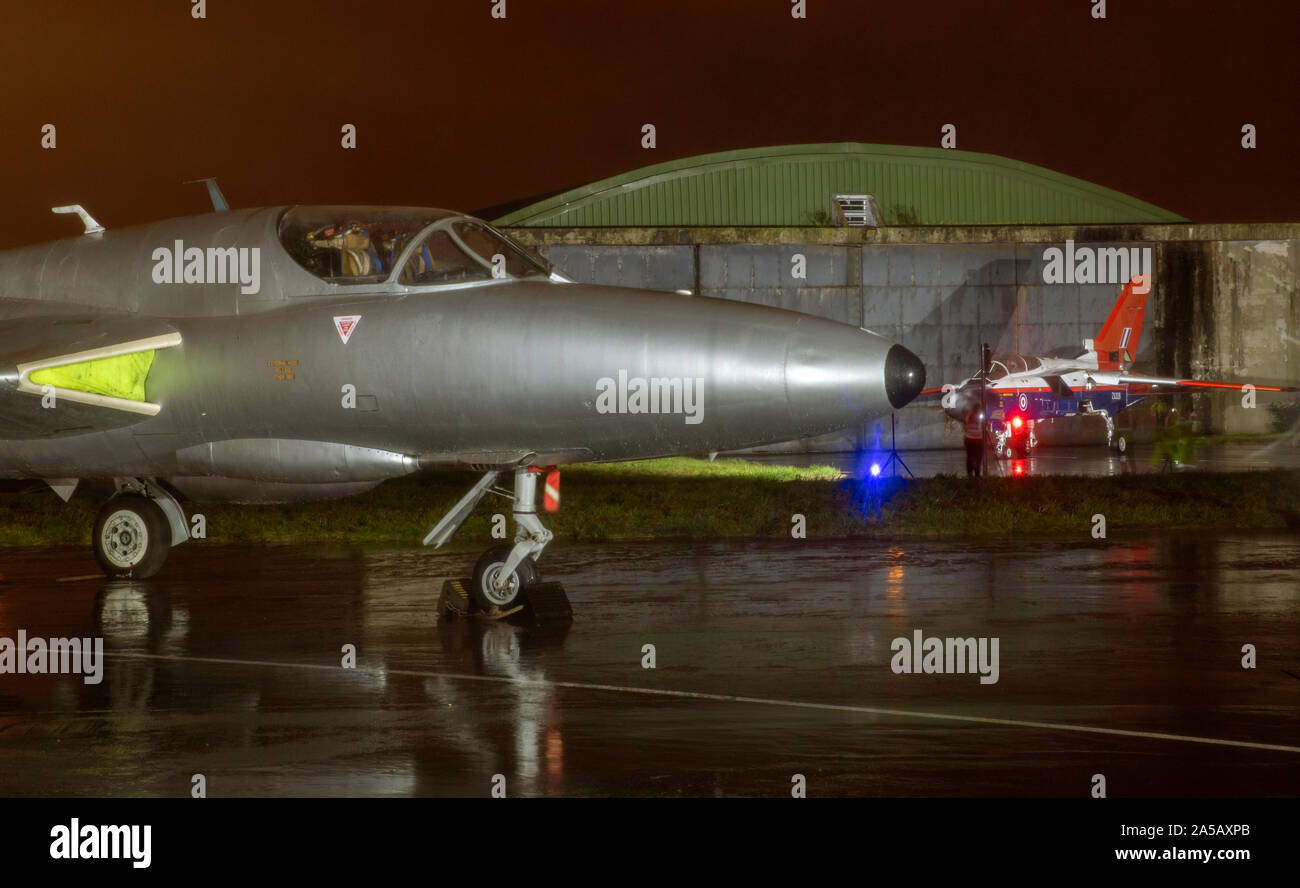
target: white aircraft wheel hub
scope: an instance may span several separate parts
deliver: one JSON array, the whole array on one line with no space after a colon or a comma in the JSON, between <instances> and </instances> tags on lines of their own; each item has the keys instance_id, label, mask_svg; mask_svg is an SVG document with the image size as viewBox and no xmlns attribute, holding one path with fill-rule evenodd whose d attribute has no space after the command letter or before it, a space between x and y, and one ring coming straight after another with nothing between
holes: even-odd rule
<instances>
[{"instance_id":1,"label":"white aircraft wheel hub","mask_svg":"<svg viewBox=\"0 0 1300 888\"><path fill-rule=\"evenodd\" d=\"M148 547L149 541L149 532L143 517L131 510L124 509L112 514L104 524L101 536L101 546L106 558L116 566L124 568L132 567L141 561Z\"/></svg>"},{"instance_id":2,"label":"white aircraft wheel hub","mask_svg":"<svg viewBox=\"0 0 1300 888\"><path fill-rule=\"evenodd\" d=\"M498 606L504 606L513 602L519 592L520 580L517 572L512 572L504 588L498 589L498 579L501 570L504 566L504 562L489 567L484 573L483 590L484 596L492 603Z\"/></svg>"}]
</instances>

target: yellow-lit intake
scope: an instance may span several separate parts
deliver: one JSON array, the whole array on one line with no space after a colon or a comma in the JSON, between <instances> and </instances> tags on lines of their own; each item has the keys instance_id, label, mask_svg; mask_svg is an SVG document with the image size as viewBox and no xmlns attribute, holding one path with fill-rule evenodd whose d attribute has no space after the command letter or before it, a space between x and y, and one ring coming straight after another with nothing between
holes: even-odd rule
<instances>
[{"instance_id":1,"label":"yellow-lit intake","mask_svg":"<svg viewBox=\"0 0 1300 888\"><path fill-rule=\"evenodd\" d=\"M38 385L51 385L59 388L141 402L145 401L145 382L155 357L155 349L48 368L31 372L28 379Z\"/></svg>"}]
</instances>

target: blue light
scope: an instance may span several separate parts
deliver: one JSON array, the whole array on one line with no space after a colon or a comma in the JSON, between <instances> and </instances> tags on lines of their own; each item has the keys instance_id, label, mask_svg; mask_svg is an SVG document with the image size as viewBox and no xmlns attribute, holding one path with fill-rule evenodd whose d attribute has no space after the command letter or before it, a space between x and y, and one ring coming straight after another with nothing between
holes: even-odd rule
<instances>
[{"instance_id":1,"label":"blue light","mask_svg":"<svg viewBox=\"0 0 1300 888\"><path fill-rule=\"evenodd\" d=\"M880 473L881 469L880 465L876 463L873 463L870 468L870 473L872 477L878 477Z\"/></svg>"}]
</instances>

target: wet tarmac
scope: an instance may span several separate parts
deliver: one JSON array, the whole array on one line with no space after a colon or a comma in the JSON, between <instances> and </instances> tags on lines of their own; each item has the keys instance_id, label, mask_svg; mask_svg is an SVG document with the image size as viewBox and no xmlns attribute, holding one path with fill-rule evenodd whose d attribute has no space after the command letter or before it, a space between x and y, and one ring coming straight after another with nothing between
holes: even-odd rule
<instances>
[{"instance_id":1,"label":"wet tarmac","mask_svg":"<svg viewBox=\"0 0 1300 888\"><path fill-rule=\"evenodd\" d=\"M1009 544L782 542L552 546L542 562L547 578L564 580L577 616L567 631L438 618L441 577L467 572L474 555L400 551L313 552L299 548L235 548L191 543L176 550L153 583L107 583L84 550L0 550L0 637L104 636L107 656L101 684L71 675L0 674L0 795L189 796L193 774L204 774L209 796L487 796L500 774L509 795L790 795L794 774L805 776L809 796L1087 796L1100 773L1110 796L1296 796L1300 789L1300 536L1216 536ZM999 639L997 682L981 683L979 674L898 674L891 670L891 642L921 635ZM1257 650L1258 668L1242 669L1242 646ZM357 647L357 669L339 665L348 644ZM644 668L646 645L654 645L655 669Z\"/></svg>"},{"instance_id":2,"label":"wet tarmac","mask_svg":"<svg viewBox=\"0 0 1300 888\"><path fill-rule=\"evenodd\" d=\"M990 450L986 465L987 473L1003 475L1073 475L1104 476L1169 471L1232 472L1271 469L1300 469L1300 436L1268 442L1231 442L1202 444L1191 449L1187 461L1180 464L1167 463L1152 444L1133 444L1124 455L1115 453L1105 446L1039 447L1026 459L998 459ZM857 453L791 454L763 454L721 458L739 458L769 464L805 466L810 465L831 465L857 477L865 477L872 464L880 465L884 473L906 475L909 470L915 477L928 477L942 474L965 475L965 451L953 449L899 451L902 464L895 466L889 462L889 453L887 449Z\"/></svg>"}]
</instances>

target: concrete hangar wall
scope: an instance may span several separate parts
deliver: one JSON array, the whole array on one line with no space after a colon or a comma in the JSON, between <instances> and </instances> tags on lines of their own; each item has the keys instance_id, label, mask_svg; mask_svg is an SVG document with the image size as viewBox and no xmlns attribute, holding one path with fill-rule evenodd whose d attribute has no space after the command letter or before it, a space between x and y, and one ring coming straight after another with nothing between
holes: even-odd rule
<instances>
[{"instance_id":1,"label":"concrete hangar wall","mask_svg":"<svg viewBox=\"0 0 1300 888\"><path fill-rule=\"evenodd\" d=\"M934 149L888 149L895 175L883 175L878 146L795 146L706 156L653 167L552 198L496 220L578 281L694 293L782 307L866 327L905 344L926 362L928 385L961 381L977 368L980 342L988 342L996 352L1039 353L1094 337L1117 297L1122 282L1047 283L1047 251L1119 249L1151 263L1155 286L1137 358L1140 368L1164 374L1220 378L1300 379L1300 224L1192 225L1171 214L1097 186L1000 158ZM904 207L907 226L758 225L756 219L805 220L833 205L833 194L871 194L873 174L890 207ZM960 429L935 406L909 406L897 414L900 447L960 446ZM1239 396L1223 395L1204 399L1207 425L1216 432L1268 431L1269 412L1241 409ZM800 449L839 450L875 445L883 431L881 424L797 444ZM693 205L708 226L661 224ZM766 207L743 201L716 180L769 196ZM931 194L939 186L967 195L946 203ZM596 218L660 224L590 226ZM797 253L806 259L806 279L792 276ZM1079 219L1031 226L1024 218ZM713 192L711 200L700 203L699 191ZM647 186L658 194L634 196ZM829 162L817 151L832 149Z\"/></svg>"}]
</instances>

